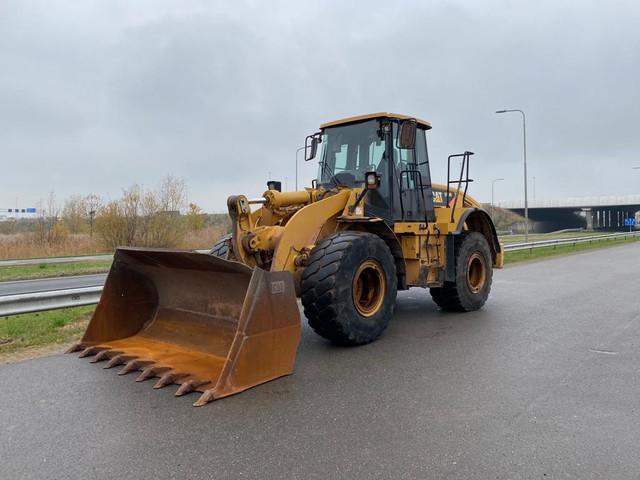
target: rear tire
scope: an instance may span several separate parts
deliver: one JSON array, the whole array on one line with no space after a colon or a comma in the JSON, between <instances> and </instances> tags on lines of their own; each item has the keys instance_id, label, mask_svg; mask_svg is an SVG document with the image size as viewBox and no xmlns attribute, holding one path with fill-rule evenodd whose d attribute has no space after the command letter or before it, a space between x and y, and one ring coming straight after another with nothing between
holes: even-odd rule
<instances>
[{"instance_id":1,"label":"rear tire","mask_svg":"<svg viewBox=\"0 0 640 480\"><path fill-rule=\"evenodd\" d=\"M231 239L233 235L229 234L222 237L216 242L212 248L209 253L210 255L225 259L229 259L229 253L231 250Z\"/></svg>"},{"instance_id":2,"label":"rear tire","mask_svg":"<svg viewBox=\"0 0 640 480\"><path fill-rule=\"evenodd\" d=\"M492 256L487 240L483 235L477 232L463 233L456 243L455 274L455 282L445 282L445 286L430 289L431 296L437 305L444 310L463 312L478 310L485 304L491 290L492 278Z\"/></svg>"},{"instance_id":3,"label":"rear tire","mask_svg":"<svg viewBox=\"0 0 640 480\"><path fill-rule=\"evenodd\" d=\"M393 313L397 287L395 261L389 249L383 240L377 236L366 232L351 232L347 231L332 235L324 239L314 247L302 276L301 291L301 298L305 314L312 329L321 336L336 344L345 345L360 345L372 342L379 337L386 328Z\"/></svg>"}]
</instances>

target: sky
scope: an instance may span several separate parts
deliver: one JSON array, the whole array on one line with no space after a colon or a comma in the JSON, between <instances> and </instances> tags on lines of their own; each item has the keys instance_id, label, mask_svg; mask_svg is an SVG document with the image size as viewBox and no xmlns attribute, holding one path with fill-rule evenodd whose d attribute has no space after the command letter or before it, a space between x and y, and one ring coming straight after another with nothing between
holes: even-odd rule
<instances>
[{"instance_id":1,"label":"sky","mask_svg":"<svg viewBox=\"0 0 640 480\"><path fill-rule=\"evenodd\" d=\"M445 181L447 154L473 150L470 194L482 201L490 201L492 179L505 178L495 185L495 201L517 200L523 196L522 123L519 114L495 114L496 109L517 108L526 111L530 199L640 193L640 144L640 3L631 1L363 1L130 1L58 1L2 0L0 12L0 208L33 206L53 192L60 201L71 195L97 194L108 200L117 198L123 189L135 183L151 188L169 174L186 181L190 200L209 212L225 212L227 195L259 196L269 176L294 189L296 148L325 121L369 112L392 111L423 118L433 123L427 136L433 181ZM299 160L299 186L310 185L318 164Z\"/></svg>"}]
</instances>

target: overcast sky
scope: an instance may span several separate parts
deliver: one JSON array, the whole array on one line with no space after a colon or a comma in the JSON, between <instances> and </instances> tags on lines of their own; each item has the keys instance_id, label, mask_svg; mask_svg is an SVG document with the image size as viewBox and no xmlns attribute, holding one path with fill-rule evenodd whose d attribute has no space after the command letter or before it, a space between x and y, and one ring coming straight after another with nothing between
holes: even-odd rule
<instances>
[{"instance_id":1,"label":"overcast sky","mask_svg":"<svg viewBox=\"0 0 640 480\"><path fill-rule=\"evenodd\" d=\"M471 194L484 201L490 200L491 178L505 177L496 187L496 200L519 199L522 195L522 133L519 115L495 115L496 108L520 108L527 112L529 174L536 177L536 198L640 192L640 170L631 169L640 162L640 3L632 1L521 2L477 1L244 2L240 1L52 1L2 0L0 12L0 208L33 206L52 190L60 200L69 195L96 193L108 199L117 197L123 188L135 183L153 187L167 173L186 179L190 198L208 211L224 211L226 196L239 193L255 196L263 191L268 174L293 188L295 150L322 121L383 110L423 117L434 125L427 137L434 180L444 180L447 155L467 149L474 151ZM316 164L301 164L301 184L307 184L316 172Z\"/></svg>"}]
</instances>

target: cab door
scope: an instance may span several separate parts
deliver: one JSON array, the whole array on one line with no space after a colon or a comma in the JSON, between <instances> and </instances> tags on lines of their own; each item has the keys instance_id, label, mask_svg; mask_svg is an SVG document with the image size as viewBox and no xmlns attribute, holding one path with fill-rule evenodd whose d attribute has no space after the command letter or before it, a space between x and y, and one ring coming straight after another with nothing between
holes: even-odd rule
<instances>
[{"instance_id":1,"label":"cab door","mask_svg":"<svg viewBox=\"0 0 640 480\"><path fill-rule=\"evenodd\" d=\"M435 218L432 189L425 130L417 127L415 141L415 148L411 149L400 148L396 140L399 128L398 123L393 122L393 140L392 144L393 168L392 174L394 178L393 185L393 210L395 221L434 222Z\"/></svg>"}]
</instances>

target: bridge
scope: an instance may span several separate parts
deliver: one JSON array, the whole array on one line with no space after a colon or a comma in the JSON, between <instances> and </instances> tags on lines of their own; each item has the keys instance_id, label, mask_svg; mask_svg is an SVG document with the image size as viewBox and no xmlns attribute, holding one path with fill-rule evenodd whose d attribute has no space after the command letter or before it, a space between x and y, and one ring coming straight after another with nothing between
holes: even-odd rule
<instances>
[{"instance_id":1,"label":"bridge","mask_svg":"<svg viewBox=\"0 0 640 480\"><path fill-rule=\"evenodd\" d=\"M630 228L624 224L626 218L635 218L640 223L640 195L613 195L609 196L571 197L555 200L541 200L529 202L529 218L532 223L532 230L538 232L545 232L569 228L585 228L589 230L622 230ZM520 201L496 202L496 206L506 209L523 216L524 212L524 202Z\"/></svg>"}]
</instances>

